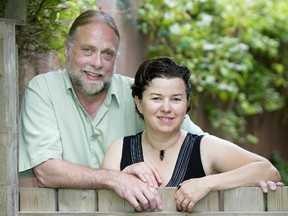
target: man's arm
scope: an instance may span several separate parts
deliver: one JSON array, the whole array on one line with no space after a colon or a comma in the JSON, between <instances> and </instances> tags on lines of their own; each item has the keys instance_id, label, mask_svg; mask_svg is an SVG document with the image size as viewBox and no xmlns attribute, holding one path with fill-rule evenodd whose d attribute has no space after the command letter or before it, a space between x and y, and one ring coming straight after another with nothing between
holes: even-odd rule
<instances>
[{"instance_id":1,"label":"man's arm","mask_svg":"<svg viewBox=\"0 0 288 216\"><path fill-rule=\"evenodd\" d=\"M199 134L197 135L208 134L204 132L203 131L199 126L198 126L194 123L192 122L188 114L186 114L183 122L180 127L186 131L191 132L193 134Z\"/></svg>"},{"instance_id":2,"label":"man's arm","mask_svg":"<svg viewBox=\"0 0 288 216\"><path fill-rule=\"evenodd\" d=\"M150 187L135 176L118 171L94 169L61 160L54 160L49 160L37 166L33 169L39 186L41 187L58 188L70 188L93 189L98 189L105 188L114 190L121 198L125 199L138 211L142 211L160 209L162 208L162 203L160 195L156 189Z\"/></svg>"}]
</instances>

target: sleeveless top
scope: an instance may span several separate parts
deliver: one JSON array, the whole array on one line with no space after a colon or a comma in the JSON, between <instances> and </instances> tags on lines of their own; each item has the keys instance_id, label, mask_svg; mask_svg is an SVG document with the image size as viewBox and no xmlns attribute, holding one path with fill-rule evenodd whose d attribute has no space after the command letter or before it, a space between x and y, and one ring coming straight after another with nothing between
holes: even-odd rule
<instances>
[{"instance_id":1,"label":"sleeveless top","mask_svg":"<svg viewBox=\"0 0 288 216\"><path fill-rule=\"evenodd\" d=\"M165 187L178 187L180 183L186 180L193 178L198 178L206 176L202 164L200 152L200 143L203 136L195 135L188 132L183 142L180 150L178 156L174 169L173 173L170 180ZM124 137L123 141L123 145L122 156L120 164L120 170L123 170L125 167L135 163L142 162L145 160L143 155L141 137L143 131L135 135L129 136Z\"/></svg>"}]
</instances>

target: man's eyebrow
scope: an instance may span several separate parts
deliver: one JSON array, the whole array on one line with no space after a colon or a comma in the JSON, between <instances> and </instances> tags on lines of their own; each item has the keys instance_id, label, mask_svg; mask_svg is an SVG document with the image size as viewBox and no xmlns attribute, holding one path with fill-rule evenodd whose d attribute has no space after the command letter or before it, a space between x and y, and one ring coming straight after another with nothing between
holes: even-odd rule
<instances>
[{"instance_id":1,"label":"man's eyebrow","mask_svg":"<svg viewBox=\"0 0 288 216\"><path fill-rule=\"evenodd\" d=\"M116 50L113 48L106 48L102 51L110 51L116 53Z\"/></svg>"}]
</instances>

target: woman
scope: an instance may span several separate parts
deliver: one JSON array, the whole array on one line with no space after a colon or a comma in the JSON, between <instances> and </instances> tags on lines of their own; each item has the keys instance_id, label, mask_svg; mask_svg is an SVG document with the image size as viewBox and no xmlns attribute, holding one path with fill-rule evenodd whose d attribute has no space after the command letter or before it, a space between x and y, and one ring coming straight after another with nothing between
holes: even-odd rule
<instances>
[{"instance_id":1,"label":"woman","mask_svg":"<svg viewBox=\"0 0 288 216\"><path fill-rule=\"evenodd\" d=\"M192 134L181 129L181 125L189 108L189 103L191 87L190 82L190 72L186 66L180 65L168 57L161 57L152 60L148 60L141 64L136 74L132 92L137 110L145 122L145 130L135 135L124 137L113 142L107 152L103 161L103 168L124 171L137 176L143 181L154 187L162 186L179 187L175 195L177 206L179 210L191 212L194 205L211 191L216 190L223 190L243 186L254 186L265 183L272 190L281 185L279 174L275 167L265 158L245 150L230 142L211 135L206 134L201 136Z\"/></svg>"}]
</instances>

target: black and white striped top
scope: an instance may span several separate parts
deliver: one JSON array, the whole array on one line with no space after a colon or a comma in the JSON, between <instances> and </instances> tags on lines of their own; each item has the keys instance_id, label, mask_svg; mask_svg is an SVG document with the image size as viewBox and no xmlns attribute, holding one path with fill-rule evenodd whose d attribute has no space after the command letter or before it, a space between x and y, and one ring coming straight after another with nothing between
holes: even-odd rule
<instances>
[{"instance_id":1,"label":"black and white striped top","mask_svg":"<svg viewBox=\"0 0 288 216\"><path fill-rule=\"evenodd\" d=\"M177 160L171 179L165 187L178 187L180 183L186 180L193 178L197 178L205 176L205 173L203 169L200 152L200 143L203 136L195 135L188 132L182 144ZM120 164L120 168L122 171L125 167L135 163L142 162L144 161L144 159L141 140L142 132L135 135L124 137L123 144L122 156Z\"/></svg>"}]
</instances>

